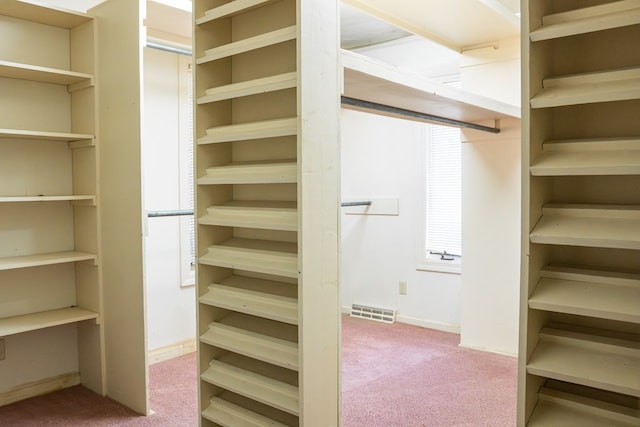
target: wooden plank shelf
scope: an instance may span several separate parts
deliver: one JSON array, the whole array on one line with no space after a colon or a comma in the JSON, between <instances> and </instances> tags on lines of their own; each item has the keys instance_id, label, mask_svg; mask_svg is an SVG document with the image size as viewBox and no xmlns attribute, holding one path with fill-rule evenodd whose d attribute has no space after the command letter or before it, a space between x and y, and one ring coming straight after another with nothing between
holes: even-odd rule
<instances>
[{"instance_id":1,"label":"wooden plank shelf","mask_svg":"<svg viewBox=\"0 0 640 427\"><path fill-rule=\"evenodd\" d=\"M291 325L264 319L257 322L255 318L241 314L230 314L220 321L210 323L207 331L199 337L201 342L274 365L293 370L297 370L299 357L297 339L297 328Z\"/></svg>"},{"instance_id":2,"label":"wooden plank shelf","mask_svg":"<svg viewBox=\"0 0 640 427\"><path fill-rule=\"evenodd\" d=\"M220 6L207 10L203 16L196 19L196 25L200 25L220 19L226 18L258 8L278 0L234 0Z\"/></svg>"},{"instance_id":3,"label":"wooden plank shelf","mask_svg":"<svg viewBox=\"0 0 640 427\"><path fill-rule=\"evenodd\" d=\"M570 267L548 266L541 270L541 278L529 299L529 306L535 309L635 323L640 323L640 274L628 274Z\"/></svg>"},{"instance_id":4,"label":"wooden plank shelf","mask_svg":"<svg viewBox=\"0 0 640 427\"><path fill-rule=\"evenodd\" d=\"M14 129L0 129L0 138L5 139L28 139L33 140L54 141L71 142L69 143L78 142L89 142L93 143L94 139L94 135L73 133L48 132Z\"/></svg>"},{"instance_id":5,"label":"wooden plank shelf","mask_svg":"<svg viewBox=\"0 0 640 427\"><path fill-rule=\"evenodd\" d=\"M207 292L199 299L200 303L277 321L295 325L298 324L297 286L293 284L234 275L218 283L211 284Z\"/></svg>"},{"instance_id":6,"label":"wooden plank shelf","mask_svg":"<svg viewBox=\"0 0 640 427\"><path fill-rule=\"evenodd\" d=\"M254 122L237 124L212 128L206 130L206 135L197 139L197 144L209 144L239 141L279 137L296 135L298 130L297 117L292 118L278 119L258 122Z\"/></svg>"},{"instance_id":7,"label":"wooden plank shelf","mask_svg":"<svg viewBox=\"0 0 640 427\"><path fill-rule=\"evenodd\" d=\"M220 166L208 168L205 175L197 180L198 185L237 184L262 184L293 183L297 183L297 163L293 161L280 161L282 162L262 163L234 163L224 166Z\"/></svg>"},{"instance_id":8,"label":"wooden plank shelf","mask_svg":"<svg viewBox=\"0 0 640 427\"><path fill-rule=\"evenodd\" d=\"M235 83L205 90L206 95L197 99L197 104L204 104L253 95L293 88L297 85L297 72L291 72L237 83Z\"/></svg>"},{"instance_id":9,"label":"wooden plank shelf","mask_svg":"<svg viewBox=\"0 0 640 427\"><path fill-rule=\"evenodd\" d=\"M558 329L545 328L540 331L538 344L530 358L527 364L527 372L531 374L633 396L640 397L640 342L585 334Z\"/></svg>"},{"instance_id":10,"label":"wooden plank shelf","mask_svg":"<svg viewBox=\"0 0 640 427\"><path fill-rule=\"evenodd\" d=\"M95 206L96 202L96 196L92 195L60 195L58 196L4 196L0 197L0 203L15 203L38 202L56 202L65 201L81 203L86 202L90 205Z\"/></svg>"},{"instance_id":11,"label":"wooden plank shelf","mask_svg":"<svg viewBox=\"0 0 640 427\"><path fill-rule=\"evenodd\" d=\"M203 380L217 386L297 416L299 414L298 405L299 402L298 387L245 369L240 368L218 360L212 360L208 369L200 376Z\"/></svg>"},{"instance_id":12,"label":"wooden plank shelf","mask_svg":"<svg viewBox=\"0 0 640 427\"><path fill-rule=\"evenodd\" d=\"M0 2L0 15L10 16L11 17L53 26L70 29L92 20L93 18L88 15L82 13L70 11L49 6L42 6L21 1L11 0L4 0Z\"/></svg>"},{"instance_id":13,"label":"wooden plank shelf","mask_svg":"<svg viewBox=\"0 0 640 427\"><path fill-rule=\"evenodd\" d=\"M265 427L288 427L288 426L244 408L217 397L213 397L210 401L208 407L202 411L202 416L208 420L222 426Z\"/></svg>"},{"instance_id":14,"label":"wooden plank shelf","mask_svg":"<svg viewBox=\"0 0 640 427\"><path fill-rule=\"evenodd\" d=\"M0 319L0 337L33 331L56 326L95 319L97 323L99 317L98 313L75 307L54 310Z\"/></svg>"},{"instance_id":15,"label":"wooden plank shelf","mask_svg":"<svg viewBox=\"0 0 640 427\"><path fill-rule=\"evenodd\" d=\"M233 238L223 244L209 246L207 254L198 259L201 264L274 275L293 278L297 278L298 272L297 244L293 243Z\"/></svg>"},{"instance_id":16,"label":"wooden plank shelf","mask_svg":"<svg viewBox=\"0 0 640 427\"><path fill-rule=\"evenodd\" d=\"M210 225L236 227L264 229L288 231L296 231L298 227L298 216L295 202L231 202L223 206L213 206L207 209L207 213L198 219L198 223L204 225Z\"/></svg>"},{"instance_id":17,"label":"wooden plank shelf","mask_svg":"<svg viewBox=\"0 0 640 427\"><path fill-rule=\"evenodd\" d=\"M640 206L602 205L558 204L549 204L542 207L542 216L530 234L531 243L577 246L583 246L628 249L640 249Z\"/></svg>"},{"instance_id":18,"label":"wooden plank shelf","mask_svg":"<svg viewBox=\"0 0 640 427\"><path fill-rule=\"evenodd\" d=\"M640 425L640 411L609 403L570 394L547 388L543 386L538 393L538 402L527 425L529 427L561 426L566 427L630 427Z\"/></svg>"},{"instance_id":19,"label":"wooden plank shelf","mask_svg":"<svg viewBox=\"0 0 640 427\"><path fill-rule=\"evenodd\" d=\"M93 86L94 82L93 75L84 73L26 64L12 62L0 60L0 77L33 81L68 86L83 83L89 86Z\"/></svg>"},{"instance_id":20,"label":"wooden plank shelf","mask_svg":"<svg viewBox=\"0 0 640 427\"><path fill-rule=\"evenodd\" d=\"M543 152L531 165L530 170L532 176L559 176L582 175L640 175L640 138L616 138L614 139L603 139L548 141L543 144Z\"/></svg>"},{"instance_id":21,"label":"wooden plank shelf","mask_svg":"<svg viewBox=\"0 0 640 427\"><path fill-rule=\"evenodd\" d=\"M297 26L291 26L285 28L262 34L206 50L204 56L197 59L196 63L200 65L206 63L263 48L296 39L297 31Z\"/></svg>"},{"instance_id":22,"label":"wooden plank shelf","mask_svg":"<svg viewBox=\"0 0 640 427\"><path fill-rule=\"evenodd\" d=\"M542 26L530 33L530 39L534 42L611 29L634 25L640 23L640 3L636 0L626 0L610 3L544 16L542 20Z\"/></svg>"},{"instance_id":23,"label":"wooden plank shelf","mask_svg":"<svg viewBox=\"0 0 640 427\"><path fill-rule=\"evenodd\" d=\"M596 103L640 99L640 68L625 69L545 78L543 82L543 89L531 99L530 104L533 109Z\"/></svg>"},{"instance_id":24,"label":"wooden plank shelf","mask_svg":"<svg viewBox=\"0 0 640 427\"><path fill-rule=\"evenodd\" d=\"M46 253L40 254L0 258L0 271L5 270L9 270L59 264L91 260L95 264L97 261L97 255L89 253L76 251L64 251L62 252Z\"/></svg>"}]
</instances>

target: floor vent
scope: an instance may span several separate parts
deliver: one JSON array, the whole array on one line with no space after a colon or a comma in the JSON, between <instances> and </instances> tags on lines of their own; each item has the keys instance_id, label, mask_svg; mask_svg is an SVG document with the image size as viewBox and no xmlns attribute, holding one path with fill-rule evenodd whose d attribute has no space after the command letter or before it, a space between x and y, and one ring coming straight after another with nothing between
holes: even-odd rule
<instances>
[{"instance_id":1,"label":"floor vent","mask_svg":"<svg viewBox=\"0 0 640 427\"><path fill-rule=\"evenodd\" d=\"M395 310L386 309L364 306L356 304L352 304L350 315L352 317L358 317L382 322L387 323L395 323Z\"/></svg>"}]
</instances>

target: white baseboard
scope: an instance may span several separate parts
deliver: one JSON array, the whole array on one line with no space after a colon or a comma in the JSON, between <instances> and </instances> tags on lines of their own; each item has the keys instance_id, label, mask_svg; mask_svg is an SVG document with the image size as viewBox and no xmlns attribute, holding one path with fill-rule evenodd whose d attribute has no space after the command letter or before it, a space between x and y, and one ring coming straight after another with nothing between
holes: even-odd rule
<instances>
[{"instance_id":1,"label":"white baseboard","mask_svg":"<svg viewBox=\"0 0 640 427\"><path fill-rule=\"evenodd\" d=\"M7 405L19 401L30 398L78 385L80 384L80 378L79 373L69 373L19 386L5 392L0 392L0 406Z\"/></svg>"},{"instance_id":2,"label":"white baseboard","mask_svg":"<svg viewBox=\"0 0 640 427\"><path fill-rule=\"evenodd\" d=\"M493 349L465 344L461 342L459 345L459 347L473 350L491 353L517 358L517 354Z\"/></svg>"},{"instance_id":3,"label":"white baseboard","mask_svg":"<svg viewBox=\"0 0 640 427\"><path fill-rule=\"evenodd\" d=\"M412 325L445 332L460 334L460 326L455 324L451 324L440 322L435 321L431 321L413 317L400 314L396 314L396 321L398 322ZM349 314L352 308L348 306L342 306L341 309L342 313Z\"/></svg>"},{"instance_id":4,"label":"white baseboard","mask_svg":"<svg viewBox=\"0 0 640 427\"><path fill-rule=\"evenodd\" d=\"M148 362L150 365L167 360L187 354L191 353L196 351L196 339L191 339L155 349L149 351L148 356Z\"/></svg>"}]
</instances>

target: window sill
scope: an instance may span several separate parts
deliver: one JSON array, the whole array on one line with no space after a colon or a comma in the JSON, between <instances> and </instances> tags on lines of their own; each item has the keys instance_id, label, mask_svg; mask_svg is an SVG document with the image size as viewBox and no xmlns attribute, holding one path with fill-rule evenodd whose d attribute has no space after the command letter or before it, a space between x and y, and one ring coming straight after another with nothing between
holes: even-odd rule
<instances>
[{"instance_id":1,"label":"window sill","mask_svg":"<svg viewBox=\"0 0 640 427\"><path fill-rule=\"evenodd\" d=\"M421 261L416 268L416 270L421 271L427 271L461 275L461 261L457 260L452 261L428 260Z\"/></svg>"}]
</instances>

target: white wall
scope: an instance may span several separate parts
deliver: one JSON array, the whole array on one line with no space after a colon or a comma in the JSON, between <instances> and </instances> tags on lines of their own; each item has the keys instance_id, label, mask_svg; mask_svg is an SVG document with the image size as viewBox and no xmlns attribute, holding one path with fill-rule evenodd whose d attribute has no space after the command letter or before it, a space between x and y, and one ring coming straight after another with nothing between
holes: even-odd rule
<instances>
[{"instance_id":1,"label":"white wall","mask_svg":"<svg viewBox=\"0 0 640 427\"><path fill-rule=\"evenodd\" d=\"M343 208L341 227L342 256L341 272L342 306L349 307L355 303L398 310L398 320L450 331L457 331L460 320L460 275L415 270L420 261L421 227L423 204L422 168L424 124L348 110L342 110L341 187L343 201L361 197L399 199L399 216L346 215ZM407 281L407 295L398 295L398 281Z\"/></svg>"}]
</instances>

